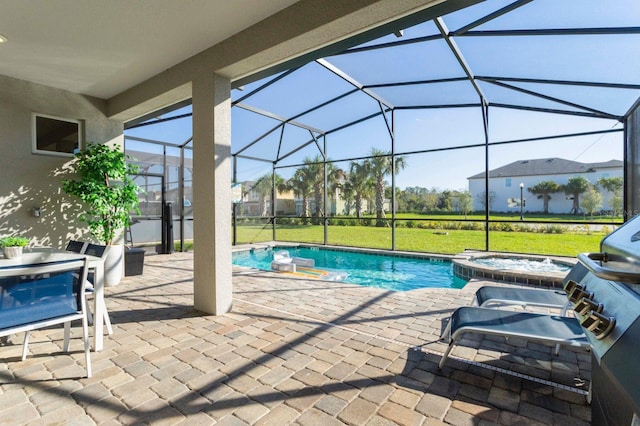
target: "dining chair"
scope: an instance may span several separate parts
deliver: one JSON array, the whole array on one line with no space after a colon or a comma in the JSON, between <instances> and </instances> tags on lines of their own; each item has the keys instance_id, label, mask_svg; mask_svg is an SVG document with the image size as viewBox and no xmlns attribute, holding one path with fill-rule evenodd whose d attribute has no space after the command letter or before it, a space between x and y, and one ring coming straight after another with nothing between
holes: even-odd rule
<instances>
[{"instance_id":1,"label":"dining chair","mask_svg":"<svg viewBox=\"0 0 640 426\"><path fill-rule=\"evenodd\" d=\"M3 299L0 309L0 336L8 336L19 333L25 333L21 360L26 360L31 331L64 323L64 350L69 352L71 321L82 319L84 347L87 377L91 377L91 367L89 337L87 320L86 301L83 295L88 265L87 259L78 258L67 260L36 264L0 269L0 294Z\"/></svg>"},{"instance_id":2,"label":"dining chair","mask_svg":"<svg viewBox=\"0 0 640 426\"><path fill-rule=\"evenodd\" d=\"M107 248L107 246L103 245L99 245L91 243L88 243L84 249L85 250L81 253L88 255L98 257L102 257L106 254Z\"/></svg>"},{"instance_id":3,"label":"dining chair","mask_svg":"<svg viewBox=\"0 0 640 426\"><path fill-rule=\"evenodd\" d=\"M83 254L88 242L86 242L75 240L70 240L67 245L65 249L66 251Z\"/></svg>"},{"instance_id":4,"label":"dining chair","mask_svg":"<svg viewBox=\"0 0 640 426\"><path fill-rule=\"evenodd\" d=\"M100 245L86 242L82 254L97 257L104 259L108 251L108 247L104 245ZM87 282L85 288L85 293L88 297L95 293L94 284L94 273L90 270L87 278ZM105 304L103 311L103 318L109 335L113 334L113 331L108 311ZM93 315L90 309L88 309L88 316L91 323L93 322Z\"/></svg>"}]
</instances>

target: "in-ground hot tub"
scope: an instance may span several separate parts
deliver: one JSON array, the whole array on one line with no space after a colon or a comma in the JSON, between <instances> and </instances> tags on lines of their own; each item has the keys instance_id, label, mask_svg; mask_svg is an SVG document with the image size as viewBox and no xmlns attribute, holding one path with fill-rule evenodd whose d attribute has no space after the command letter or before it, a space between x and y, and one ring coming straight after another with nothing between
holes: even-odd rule
<instances>
[{"instance_id":1,"label":"in-ground hot tub","mask_svg":"<svg viewBox=\"0 0 640 426\"><path fill-rule=\"evenodd\" d=\"M576 262L575 258L567 258L551 256L522 255L510 253L501 253L465 251L452 259L454 273L457 277L467 280L475 278L479 279L483 278L510 283L519 283L540 286L561 288L563 279Z\"/></svg>"}]
</instances>

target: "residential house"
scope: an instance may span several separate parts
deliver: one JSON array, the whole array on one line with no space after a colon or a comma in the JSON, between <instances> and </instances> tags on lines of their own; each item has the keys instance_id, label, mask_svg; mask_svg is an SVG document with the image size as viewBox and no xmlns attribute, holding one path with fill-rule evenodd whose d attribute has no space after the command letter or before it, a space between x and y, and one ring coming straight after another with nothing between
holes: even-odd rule
<instances>
[{"instance_id":1,"label":"residential house","mask_svg":"<svg viewBox=\"0 0 640 426\"><path fill-rule=\"evenodd\" d=\"M246 181L242 183L242 210L242 216L263 216L263 208L266 209L267 215L272 215L271 204L271 199L270 194L261 194L253 188L257 181ZM294 199L294 192L290 190L288 191L276 191L276 215L296 215L296 205Z\"/></svg>"},{"instance_id":2,"label":"residential house","mask_svg":"<svg viewBox=\"0 0 640 426\"><path fill-rule=\"evenodd\" d=\"M582 176L594 185L600 178L623 177L623 161L617 160L610 160L605 162L585 163L559 158L543 158L519 160L489 171L489 177L490 211L511 212L520 210L519 202L521 193L520 184L523 184L522 195L524 200L523 211L534 212L542 212L544 208L543 200L535 194L529 192L528 189L543 181L552 181L560 185L566 184L573 177ZM473 208L478 211L485 210L485 172L467 177L469 184L469 190L473 200ZM573 206L573 200L563 192L552 194L548 205L549 213L570 213ZM613 194L599 189L603 196L603 208L607 209L610 204Z\"/></svg>"}]
</instances>

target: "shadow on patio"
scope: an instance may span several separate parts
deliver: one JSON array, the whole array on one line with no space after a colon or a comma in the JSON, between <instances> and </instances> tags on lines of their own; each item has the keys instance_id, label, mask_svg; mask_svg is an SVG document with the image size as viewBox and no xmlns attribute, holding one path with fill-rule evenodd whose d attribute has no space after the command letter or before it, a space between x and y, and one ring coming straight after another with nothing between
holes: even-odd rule
<instances>
[{"instance_id":1,"label":"shadow on patio","mask_svg":"<svg viewBox=\"0 0 640 426\"><path fill-rule=\"evenodd\" d=\"M30 357L24 363L17 360L21 345L1 348L0 387L3 401L0 421L16 424L76 421L81 423L242 424L420 424L441 421L452 424L503 423L589 424L590 411L582 391L574 387L589 379L588 355L565 349L558 358L551 357L551 348L521 342L471 339L453 353L472 362L453 359L442 372L436 369L444 343L438 341L443 321L456 306L466 305L478 284L471 283L463 290L427 289L402 293L349 285L286 279L270 273L249 273L237 270L234 276L234 305L231 313L216 317L193 310L191 253L147 257L144 276L126 277L120 286L107 288L107 301L115 333L105 338L105 350L92 354L94 378L78 379L82 374L81 351L75 338L70 355L61 353L62 329L52 329L33 334Z\"/></svg>"}]
</instances>

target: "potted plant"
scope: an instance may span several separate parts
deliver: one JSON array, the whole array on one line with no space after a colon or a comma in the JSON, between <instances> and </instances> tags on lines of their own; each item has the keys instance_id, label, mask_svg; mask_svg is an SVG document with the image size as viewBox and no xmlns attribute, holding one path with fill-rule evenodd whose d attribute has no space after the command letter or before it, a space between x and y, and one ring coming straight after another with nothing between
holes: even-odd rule
<instances>
[{"instance_id":1,"label":"potted plant","mask_svg":"<svg viewBox=\"0 0 640 426\"><path fill-rule=\"evenodd\" d=\"M17 258L21 256L24 247L28 245L30 240L25 237L5 237L0 239L0 249L1 247L5 257L8 259L13 258Z\"/></svg>"},{"instance_id":2,"label":"potted plant","mask_svg":"<svg viewBox=\"0 0 640 426\"><path fill-rule=\"evenodd\" d=\"M138 205L138 195L140 189L130 176L138 171L137 165L127 161L132 159L123 153L119 147L99 144L89 144L87 148L77 153L70 167L78 179L63 179L62 188L67 194L78 197L83 203L85 210L80 216L80 220L86 222L93 237L109 246L105 266L105 285L118 285L123 274L123 244L114 244L117 236L124 228L130 224L130 215L132 211L139 212Z\"/></svg>"}]
</instances>

